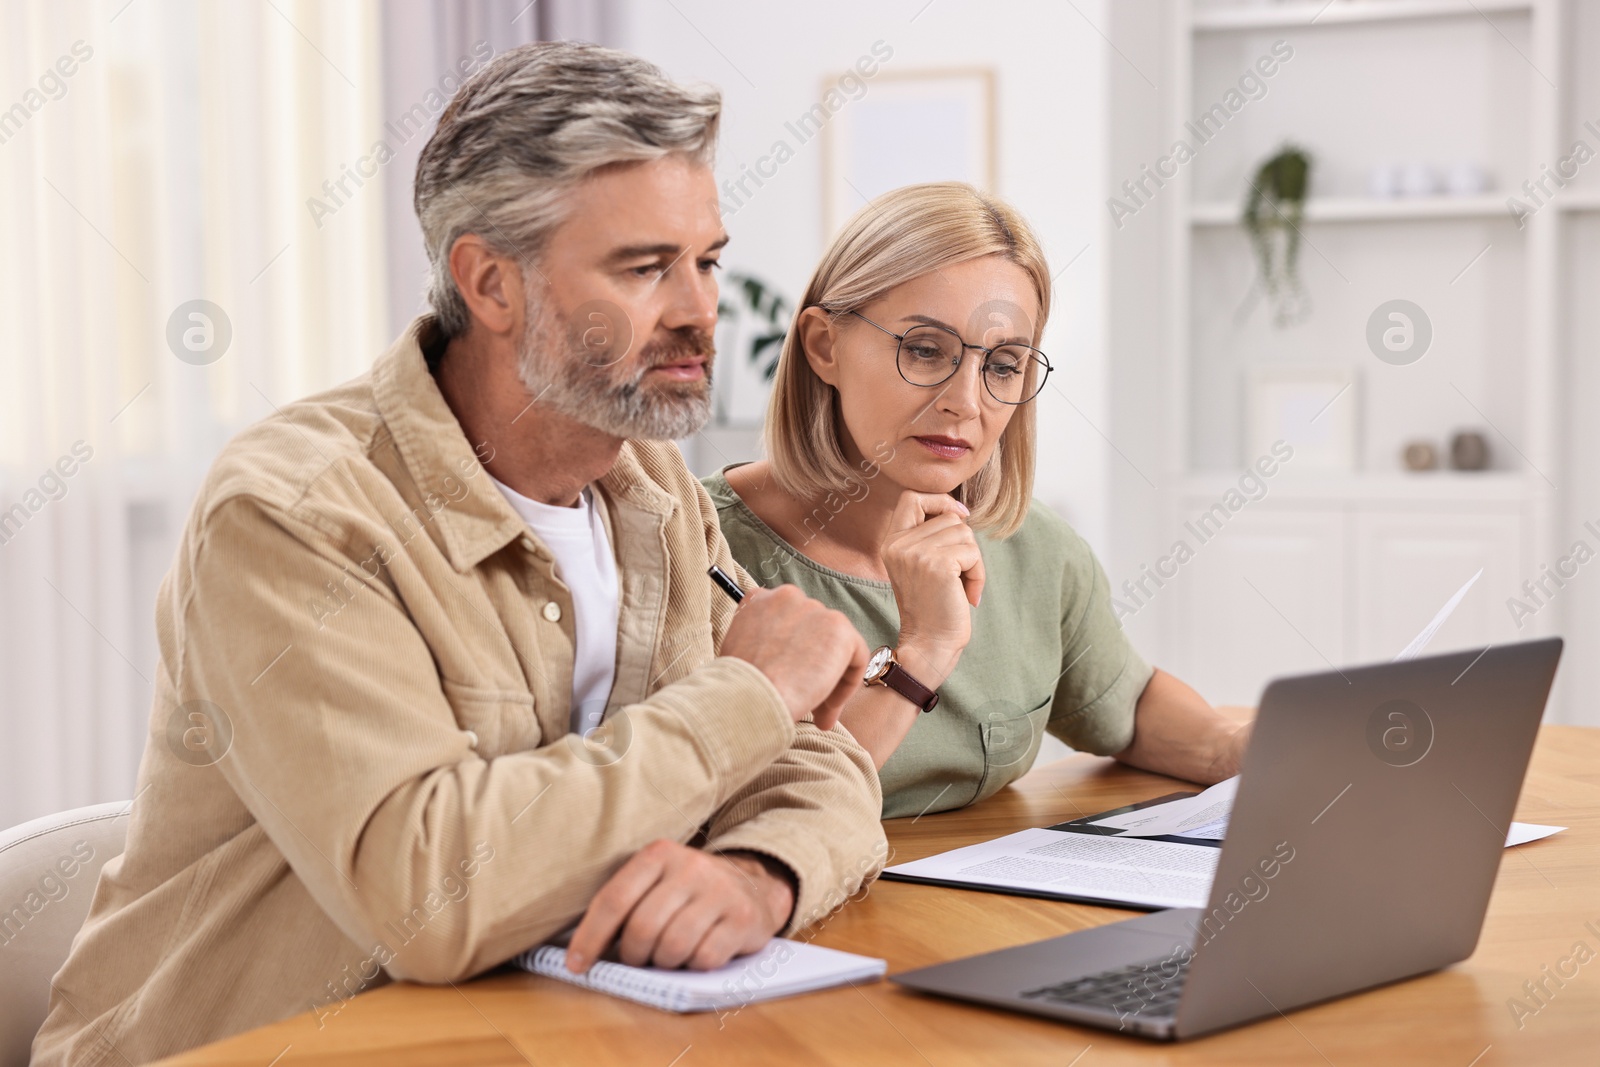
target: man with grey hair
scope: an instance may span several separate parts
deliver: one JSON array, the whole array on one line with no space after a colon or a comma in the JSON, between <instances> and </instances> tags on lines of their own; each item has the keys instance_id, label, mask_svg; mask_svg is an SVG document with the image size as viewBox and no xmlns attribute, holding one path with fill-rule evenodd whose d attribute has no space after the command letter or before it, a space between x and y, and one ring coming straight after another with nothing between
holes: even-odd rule
<instances>
[{"instance_id":1,"label":"man with grey hair","mask_svg":"<svg viewBox=\"0 0 1600 1067\"><path fill-rule=\"evenodd\" d=\"M331 1027L352 995L390 980L462 981L570 929L569 967L582 972L611 945L625 963L711 968L821 917L876 875L885 854L877 776L867 755L835 721L863 674L866 647L844 618L789 588L761 590L734 564L710 502L670 440L695 433L707 419L722 231L710 166L721 102L714 91L679 87L640 59L589 45L539 44L502 54L460 88L419 160L414 197L432 266L432 308L359 380L286 408L229 443L202 487L157 605L161 664L125 853L105 865L89 916L53 986L50 1014L34 1045L35 1064L144 1062L302 1011ZM715 563L750 591L738 608L706 576Z\"/></svg>"}]
</instances>

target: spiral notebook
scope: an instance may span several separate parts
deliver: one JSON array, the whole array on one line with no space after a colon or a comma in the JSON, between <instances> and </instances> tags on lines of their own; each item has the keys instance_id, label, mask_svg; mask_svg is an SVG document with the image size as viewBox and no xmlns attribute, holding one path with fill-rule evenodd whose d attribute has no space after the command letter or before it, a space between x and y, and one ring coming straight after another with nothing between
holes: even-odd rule
<instances>
[{"instance_id":1,"label":"spiral notebook","mask_svg":"<svg viewBox=\"0 0 1600 1067\"><path fill-rule=\"evenodd\" d=\"M724 967L709 971L692 971L630 966L608 961L597 962L584 974L572 974L565 966L566 949L552 944L516 956L514 964L531 972L673 1012L683 1013L733 1010L754 1003L884 976L886 961L776 937L761 951L734 959Z\"/></svg>"}]
</instances>

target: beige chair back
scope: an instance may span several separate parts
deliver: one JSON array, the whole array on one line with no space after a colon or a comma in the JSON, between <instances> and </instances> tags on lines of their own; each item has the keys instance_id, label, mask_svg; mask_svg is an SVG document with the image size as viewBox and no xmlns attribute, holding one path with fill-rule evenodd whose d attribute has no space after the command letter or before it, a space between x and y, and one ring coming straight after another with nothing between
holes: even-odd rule
<instances>
[{"instance_id":1,"label":"beige chair back","mask_svg":"<svg viewBox=\"0 0 1600 1067\"><path fill-rule=\"evenodd\" d=\"M32 1041L46 1015L52 978L62 965L90 907L101 866L124 850L130 801L81 808L34 820L0 832L0 1067L27 1067Z\"/></svg>"}]
</instances>

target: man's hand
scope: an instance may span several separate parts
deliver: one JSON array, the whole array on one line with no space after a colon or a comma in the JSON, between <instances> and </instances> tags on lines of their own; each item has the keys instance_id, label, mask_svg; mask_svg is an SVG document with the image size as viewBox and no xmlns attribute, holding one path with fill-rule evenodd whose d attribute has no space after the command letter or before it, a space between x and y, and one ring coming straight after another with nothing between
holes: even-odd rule
<instances>
[{"instance_id":1,"label":"man's hand","mask_svg":"<svg viewBox=\"0 0 1600 1067\"><path fill-rule=\"evenodd\" d=\"M794 905L794 885L761 859L745 854L715 855L662 838L635 853L596 894L570 940L565 964L573 973L585 973L620 931L619 956L628 965L709 970L725 965L732 957L757 951L787 924Z\"/></svg>"},{"instance_id":2,"label":"man's hand","mask_svg":"<svg viewBox=\"0 0 1600 1067\"><path fill-rule=\"evenodd\" d=\"M719 653L747 660L763 672L782 696L793 720L799 722L810 714L818 728L829 731L835 724L845 702L861 684L869 654L863 639L845 616L808 597L792 584L772 589L756 589L747 594L732 618Z\"/></svg>"}]
</instances>

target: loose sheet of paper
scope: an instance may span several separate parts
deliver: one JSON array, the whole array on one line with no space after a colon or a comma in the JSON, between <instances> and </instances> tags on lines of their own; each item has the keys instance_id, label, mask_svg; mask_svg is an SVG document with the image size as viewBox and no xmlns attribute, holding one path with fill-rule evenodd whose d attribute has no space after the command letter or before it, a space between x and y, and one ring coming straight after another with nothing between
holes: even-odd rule
<instances>
[{"instance_id":1,"label":"loose sheet of paper","mask_svg":"<svg viewBox=\"0 0 1600 1067\"><path fill-rule=\"evenodd\" d=\"M1510 827L1505 844L1509 847L1527 843L1545 838L1566 829L1566 827L1540 824L1532 824L1513 822Z\"/></svg>"},{"instance_id":2,"label":"loose sheet of paper","mask_svg":"<svg viewBox=\"0 0 1600 1067\"><path fill-rule=\"evenodd\" d=\"M1213 847L1074 833L1035 828L888 868L887 873L1005 889L1055 893L1151 907L1203 907L1207 901L1220 850Z\"/></svg>"},{"instance_id":3,"label":"loose sheet of paper","mask_svg":"<svg viewBox=\"0 0 1600 1067\"><path fill-rule=\"evenodd\" d=\"M1169 835L1220 840L1224 835L1239 780L1236 776L1210 787L1198 795L1097 820L1095 824L1124 830L1124 837L1144 837Z\"/></svg>"},{"instance_id":4,"label":"loose sheet of paper","mask_svg":"<svg viewBox=\"0 0 1600 1067\"><path fill-rule=\"evenodd\" d=\"M1190 805L1190 815L1173 817L1161 816L1158 822L1125 829L1120 837L1125 838L1170 835L1209 840L1221 840L1225 838L1231 811L1232 794L1230 790L1228 802L1230 808L1217 817L1210 817L1215 805L1210 805L1202 812L1195 812L1193 805L1221 786L1238 782L1235 777L1194 797L1181 799L1136 812L1097 821L1096 825L1115 825L1114 820L1125 818L1130 815L1143 815L1147 812L1160 812L1164 809L1182 804ZM1504 845L1508 847L1543 839L1567 828L1558 826L1512 822Z\"/></svg>"},{"instance_id":5,"label":"loose sheet of paper","mask_svg":"<svg viewBox=\"0 0 1600 1067\"><path fill-rule=\"evenodd\" d=\"M1453 613L1461 601L1482 573L1481 567L1450 599L1416 637L1395 657L1394 662L1399 662L1417 657L1425 649L1437 632Z\"/></svg>"}]
</instances>

